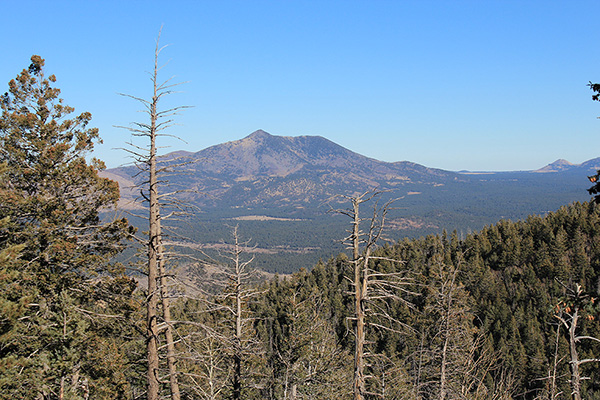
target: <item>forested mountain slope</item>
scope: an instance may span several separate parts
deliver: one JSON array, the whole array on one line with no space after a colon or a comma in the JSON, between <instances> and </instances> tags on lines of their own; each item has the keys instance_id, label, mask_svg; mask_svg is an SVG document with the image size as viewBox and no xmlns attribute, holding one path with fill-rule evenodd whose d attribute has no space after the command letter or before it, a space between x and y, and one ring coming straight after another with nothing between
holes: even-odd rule
<instances>
[{"instance_id":1,"label":"forested mountain slope","mask_svg":"<svg viewBox=\"0 0 600 400\"><path fill-rule=\"evenodd\" d=\"M440 374L442 338L447 336L453 368L458 374L450 379L456 387L464 389L466 384L459 375L470 369L476 383L463 398L570 399L571 359L568 331L558 323L579 306L578 335L600 338L599 308L596 300L600 295L600 208L590 204L573 203L543 217L533 216L521 222L501 221L459 240L456 234L407 239L381 249L377 255L403 261L399 264L381 260L373 267L379 271L404 271L411 280L411 287L401 301L387 299L385 309L405 325L395 326L395 330L377 329L387 323L375 309L370 329L371 351L386 355L371 365L370 373L379 379L372 381L371 391L381 390L381 378L394 382L396 398L437 399ZM341 256L316 266L310 271L301 271L289 279L271 281L253 307L259 317L258 328L262 341L266 343L274 390L284 390L283 375L287 367L280 354L296 353L298 367L316 355L308 347L297 343L300 332L310 338L311 327L302 324L329 324L330 334L335 334L338 349L330 351L338 357L349 356L352 350L352 335L348 328L353 314L352 289L347 278L352 270L347 257ZM600 363L589 362L581 366L583 376L582 399L600 399ZM600 342L582 339L576 343L579 359L600 358ZM329 359L332 369L338 368L337 377L350 376L352 372ZM318 314L299 322L299 308ZM581 285L581 296L576 300L568 294L577 285ZM452 271L458 273L453 292L448 292ZM444 330L440 323L448 314L451 330ZM452 302L444 303L443 293L455 293ZM338 381L325 374L322 379L332 386ZM505 397L493 397L492 392L503 389ZM384 377L382 367L390 373Z\"/></svg>"}]
</instances>

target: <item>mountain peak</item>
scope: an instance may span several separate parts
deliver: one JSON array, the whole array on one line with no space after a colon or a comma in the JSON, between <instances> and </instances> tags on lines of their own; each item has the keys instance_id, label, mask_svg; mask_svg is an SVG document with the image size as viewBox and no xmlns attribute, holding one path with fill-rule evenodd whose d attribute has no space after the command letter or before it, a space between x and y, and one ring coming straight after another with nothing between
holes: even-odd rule
<instances>
[{"instance_id":1,"label":"mountain peak","mask_svg":"<svg viewBox=\"0 0 600 400\"><path fill-rule=\"evenodd\" d=\"M261 129L255 131L245 138L252 139L260 139L265 138L273 136Z\"/></svg>"},{"instance_id":2,"label":"mountain peak","mask_svg":"<svg viewBox=\"0 0 600 400\"><path fill-rule=\"evenodd\" d=\"M564 159L559 159L549 165L560 166L568 166L575 165L570 162Z\"/></svg>"},{"instance_id":3,"label":"mountain peak","mask_svg":"<svg viewBox=\"0 0 600 400\"><path fill-rule=\"evenodd\" d=\"M555 172L562 171L574 166L574 164L573 164L568 161L564 159L559 159L538 170L534 171L535 172Z\"/></svg>"}]
</instances>

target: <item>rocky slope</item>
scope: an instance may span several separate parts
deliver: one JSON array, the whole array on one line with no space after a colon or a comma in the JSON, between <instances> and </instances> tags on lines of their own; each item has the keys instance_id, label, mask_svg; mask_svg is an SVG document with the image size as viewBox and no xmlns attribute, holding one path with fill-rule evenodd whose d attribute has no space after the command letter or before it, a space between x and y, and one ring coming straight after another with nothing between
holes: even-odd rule
<instances>
[{"instance_id":1,"label":"rocky slope","mask_svg":"<svg viewBox=\"0 0 600 400\"><path fill-rule=\"evenodd\" d=\"M162 158L163 167L184 164L176 168L177 173L169 174L168 179L172 189L188 191L180 197L204 209L216 207L259 207L268 203L268 207L288 207L304 210L307 206L328 201L340 194L348 195L369 190L386 190L393 189L401 195L408 193L416 186L429 186L442 185L446 182L461 179L457 173L428 168L411 162L388 163L366 157L346 149L322 137L314 136L286 137L278 136L259 130L242 139L213 146L195 153L183 152L172 153ZM137 194L137 190L128 190L138 170L135 166L105 171L106 175L121 182L123 200L130 200Z\"/></svg>"}]
</instances>

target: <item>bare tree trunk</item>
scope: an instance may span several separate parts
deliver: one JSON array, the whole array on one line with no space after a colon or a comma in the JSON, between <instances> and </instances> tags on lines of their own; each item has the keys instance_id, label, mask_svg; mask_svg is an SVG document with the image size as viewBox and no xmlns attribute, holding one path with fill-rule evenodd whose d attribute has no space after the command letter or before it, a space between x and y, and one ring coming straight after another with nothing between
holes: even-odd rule
<instances>
[{"instance_id":1,"label":"bare tree trunk","mask_svg":"<svg viewBox=\"0 0 600 400\"><path fill-rule=\"evenodd\" d=\"M63 400L64 398L64 390L65 382L65 378L64 376L62 377L61 378L59 393L59 400Z\"/></svg>"},{"instance_id":2,"label":"bare tree trunk","mask_svg":"<svg viewBox=\"0 0 600 400\"><path fill-rule=\"evenodd\" d=\"M235 293L236 307L235 311L236 327L234 342L234 366L233 389L233 400L241 400L241 391L242 387L241 378L242 373L241 369L242 359L242 351L241 347L242 335L242 276L244 271L240 262L240 256L241 252L237 227L234 229L235 251L234 259L235 277Z\"/></svg>"},{"instance_id":3,"label":"bare tree trunk","mask_svg":"<svg viewBox=\"0 0 600 400\"><path fill-rule=\"evenodd\" d=\"M571 370L571 378L572 400L581 400L581 396L580 392L581 388L581 377L579 368L580 362L578 358L578 354L576 346L576 330L578 319L578 311L576 308L571 318L571 323L569 329L569 341L571 361L570 360Z\"/></svg>"},{"instance_id":4,"label":"bare tree trunk","mask_svg":"<svg viewBox=\"0 0 600 400\"><path fill-rule=\"evenodd\" d=\"M446 372L447 363L448 341L448 336L446 333L445 337L442 352L441 370L440 375L440 385L439 400L446 400L446 379L447 381Z\"/></svg>"},{"instance_id":5,"label":"bare tree trunk","mask_svg":"<svg viewBox=\"0 0 600 400\"><path fill-rule=\"evenodd\" d=\"M585 313L584 308L586 304L593 304L595 299L588 295L583 293L583 289L580 284L575 284L574 287L569 287L559 282L565 288L570 299L566 302L562 301L559 304L559 313L555 316L566 329L568 332L570 358L571 378L570 382L571 386L571 395L573 400L581 400L581 383L584 378L581 374L580 366L587 363L594 362L600 362L600 358L595 358L579 359L577 348L577 343L582 340L591 340L600 343L600 339L589 336L578 336L576 333L580 310Z\"/></svg>"},{"instance_id":6,"label":"bare tree trunk","mask_svg":"<svg viewBox=\"0 0 600 400\"><path fill-rule=\"evenodd\" d=\"M291 387L290 400L296 400L297 396L297 385L295 382Z\"/></svg>"},{"instance_id":7,"label":"bare tree trunk","mask_svg":"<svg viewBox=\"0 0 600 400\"><path fill-rule=\"evenodd\" d=\"M557 373L558 359L559 340L560 336L560 324L558 324L556 332L555 349L552 374L551 376L550 395L550 400L554 400L557 398L556 375Z\"/></svg>"},{"instance_id":8,"label":"bare tree trunk","mask_svg":"<svg viewBox=\"0 0 600 400\"><path fill-rule=\"evenodd\" d=\"M354 400L363 400L365 391L364 361L365 325L363 275L361 270L360 249L360 223L359 212L360 198L352 198L352 204L353 208L352 235L354 273L355 303L355 346L354 369L354 382L353 386Z\"/></svg>"},{"instance_id":9,"label":"bare tree trunk","mask_svg":"<svg viewBox=\"0 0 600 400\"><path fill-rule=\"evenodd\" d=\"M220 313L216 317L217 321L214 327L207 326L207 336L218 342L218 349L221 359L215 369L219 377L220 390L227 388L228 398L234 400L239 400L249 396L248 392L257 388L250 382L260 375L254 371L248 370L247 365L250 359L262 351L257 346L254 332L248 327L253 319L247 303L257 292L248 284L257 271L248 269L255 257L246 258L242 255L249 251L250 240L241 241L238 232L238 226L232 228L233 243L223 253L219 252L217 259L210 259L216 265L222 265L223 269L222 275L210 282L216 285L224 287L222 293L214 295L207 294L203 300L206 304L208 313ZM228 314L231 318L223 317L222 312Z\"/></svg>"},{"instance_id":10,"label":"bare tree trunk","mask_svg":"<svg viewBox=\"0 0 600 400\"><path fill-rule=\"evenodd\" d=\"M152 240L149 247L148 277L147 321L146 322L147 330L146 334L147 348L147 365L148 363L147 378L148 383L147 392L147 396L148 400L159 400L159 384L157 375L159 366L158 347L157 309L158 305L157 280L156 251Z\"/></svg>"},{"instance_id":11,"label":"bare tree trunk","mask_svg":"<svg viewBox=\"0 0 600 400\"><path fill-rule=\"evenodd\" d=\"M360 218L360 204L368 202L381 194L381 192L367 192L353 197L342 196L351 202L351 208L334 210L334 212L345 215L351 219L351 228L348 235L343 241L352 252L353 275L350 279L354 288L354 325L355 347L354 359L353 400L364 400L367 393L365 368L366 364L365 359L367 355L365 351L366 341L366 309L369 298L369 292L377 291L377 298L399 299L398 295L401 290L397 274L387 274L375 272L369 269L372 254L382 234L388 209L392 201L388 201L385 205L379 208L376 200L374 205L372 218L364 220ZM361 233L360 224L365 220L370 221L368 231ZM385 326L377 325L385 330ZM389 261L396 261L385 258Z\"/></svg>"},{"instance_id":12,"label":"bare tree trunk","mask_svg":"<svg viewBox=\"0 0 600 400\"><path fill-rule=\"evenodd\" d=\"M154 69L152 77L153 85L153 95L149 110L150 118L150 125L148 129L148 135L150 139L150 149L148 158L149 174L149 206L150 210L149 219L148 280L147 338L148 342L147 348L148 358L148 400L159 400L159 383L157 374L159 368L158 345L158 328L157 324L158 312L158 296L160 295L164 320L166 327L165 335L167 343L167 361L169 373L170 389L172 400L180 400L180 395L177 377L174 342L164 264L164 251L162 243L162 234L157 172L157 154L156 139L158 132L158 122L159 114L157 110L157 105L161 95L158 83L158 58L160 51L159 44L160 32L156 42L154 65ZM157 286L160 280L160 292Z\"/></svg>"},{"instance_id":13,"label":"bare tree trunk","mask_svg":"<svg viewBox=\"0 0 600 400\"><path fill-rule=\"evenodd\" d=\"M169 294L167 284L167 278L165 272L164 261L161 256L159 264L160 279L161 285L161 294L163 314L164 323L166 324L165 330L165 334L167 349L167 364L169 373L169 377L171 396L171 400L180 400L180 394L177 376L177 370L176 363L174 339L172 321L170 311L170 307ZM161 246L161 252L163 251L162 244Z\"/></svg>"},{"instance_id":14,"label":"bare tree trunk","mask_svg":"<svg viewBox=\"0 0 600 400\"><path fill-rule=\"evenodd\" d=\"M354 400L363 400L365 391L364 360L364 348L365 336L364 327L365 323L364 318L364 313L361 294L360 282L357 282L357 292L355 299L355 316L356 320L355 333L355 350L354 373Z\"/></svg>"},{"instance_id":15,"label":"bare tree trunk","mask_svg":"<svg viewBox=\"0 0 600 400\"><path fill-rule=\"evenodd\" d=\"M159 212L156 169L156 104L157 100L156 89L156 78L157 70L156 61L157 53L155 53L154 88L154 94L151 106L150 115L151 119L150 136L151 145L149 159L150 176L149 181L149 233L148 256L148 289L147 312L147 357L148 365L147 378L148 382L147 395L148 400L159 400L159 390L158 371L159 367L158 346L158 329L157 325L158 309L158 290L157 286L158 272L158 262L160 251Z\"/></svg>"},{"instance_id":16,"label":"bare tree trunk","mask_svg":"<svg viewBox=\"0 0 600 400\"><path fill-rule=\"evenodd\" d=\"M445 318L443 335L444 337L444 343L442 349L442 355L440 377L440 385L439 400L445 400L447 396L447 375L448 357L451 325L453 301L453 293L456 288L456 275L458 271L458 268L454 268L452 273L447 292L445 293L444 287L446 286L446 282L442 281L442 295L447 296L447 303L444 318Z\"/></svg>"}]
</instances>

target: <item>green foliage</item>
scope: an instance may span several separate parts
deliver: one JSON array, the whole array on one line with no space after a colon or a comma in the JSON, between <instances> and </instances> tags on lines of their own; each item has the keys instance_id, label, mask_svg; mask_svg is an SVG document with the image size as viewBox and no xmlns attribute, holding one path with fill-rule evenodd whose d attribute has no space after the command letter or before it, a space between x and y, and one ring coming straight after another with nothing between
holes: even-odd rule
<instances>
[{"instance_id":1,"label":"green foliage","mask_svg":"<svg viewBox=\"0 0 600 400\"><path fill-rule=\"evenodd\" d=\"M116 219L108 223L100 222L99 211L114 206L119 197L117 183L98 177L98 170L104 166L97 160L87 163L85 158L99 137L97 129L87 127L92 115L86 112L68 119L73 110L59 98L60 90L53 87L56 77L44 75L44 59L33 55L30 66L9 82L9 91L1 97L0 138L0 256L0 381L5 398L81 398L87 393L97 398L106 398L125 393L127 384L123 376L124 364L118 363L102 373L102 363L93 360L103 351L116 345L116 339L124 326L108 322L112 319L121 319L135 307L126 300L132 294L135 284L128 278L109 278L110 274L119 275L119 267L107 262L124 247L123 240L132 230L125 219ZM107 395L105 384L101 390L97 383L106 380L112 388ZM111 316L105 321L97 317L101 315Z\"/></svg>"},{"instance_id":2,"label":"green foliage","mask_svg":"<svg viewBox=\"0 0 600 400\"><path fill-rule=\"evenodd\" d=\"M485 399L498 398L530 399L543 398L562 392L557 398L567 399L570 392L568 333L562 328L558 330L557 307L565 307L565 288L560 282L579 284L587 295L581 307L587 317L581 318L578 327L579 334L599 338L598 305L600 274L600 209L593 204L574 203L544 217L533 216L519 222L501 221L459 241L457 233L406 239L380 249L375 255L404 261L400 264L381 260L374 267L382 272L409 271L415 282L409 293L404 295L404 302L388 300L388 309L393 317L408 325L412 329L396 331L384 330L372 335L373 348L379 355L370 365L369 373L376 378L369 389L388 398L438 399L444 343L448 346L447 362L453 367L446 375L450 380L446 388L453 398ZM311 353L300 344L308 322L299 313L308 304L309 316L316 309L319 315L309 318L316 326L322 318L329 326L327 335L336 334L332 346L342 354L351 354L353 349L349 319L352 315L351 289L346 278L347 256L341 255L324 263L319 263L309 272L303 270L287 279L276 278L263 289L264 293L255 304L261 341L267 345L267 363L271 376L264 398L283 398L287 367ZM582 388L585 398L597 398L600 392L597 364L589 363L582 367L585 380ZM600 346L589 339L578 344L581 358L599 358ZM351 375L345 374L342 368L338 374L351 388ZM385 382L392 382L396 392L383 390ZM343 399L346 392L340 389L338 396Z\"/></svg>"},{"instance_id":3,"label":"green foliage","mask_svg":"<svg viewBox=\"0 0 600 400\"><path fill-rule=\"evenodd\" d=\"M407 267L433 278L431 266L436 258L443 257L456 263L460 255L464 255L464 268L459 278L469 296L475 325L479 331L485 332L491 345L505 369L513 372L517 393L528 393L523 398L534 398L544 391L548 382L548 373L554 357L556 326L558 322L554 316L554 308L564 296L564 287L558 282L571 282L581 284L585 293L591 293L590 300L598 295L600 274L600 213L596 205L574 203L542 218L535 216L519 222L502 221L467 237L456 246L443 246L444 238L429 237L413 241L403 241L390 248L387 253L404 259ZM561 362L558 368L563 374L558 385L565 394L570 392L564 373L569 368L564 360L566 348L564 330L560 342ZM584 384L590 394L597 391L597 365L588 364L584 373L592 378ZM599 323L594 319L585 319L584 323L591 336L598 337ZM600 354L600 347L593 343L581 343L582 348L591 354ZM425 318L425 329L431 325ZM414 304L421 304L418 298Z\"/></svg>"},{"instance_id":4,"label":"green foliage","mask_svg":"<svg viewBox=\"0 0 600 400\"><path fill-rule=\"evenodd\" d=\"M594 201L598 204L600 204L600 170L598 170L596 174L588 177L588 178L594 185L588 189L589 194L594 196ZM590 81L588 85L593 92L592 99L594 101L600 101L600 83L593 83Z\"/></svg>"},{"instance_id":5,"label":"green foliage","mask_svg":"<svg viewBox=\"0 0 600 400\"><path fill-rule=\"evenodd\" d=\"M348 398L351 392L352 368L352 360L350 349L342 347L338 327L343 323L340 311L342 294L337 286L321 287L320 284L328 285L332 283L329 279L317 276L318 272L326 272L322 265L314 268L315 274L301 271L288 280L275 279L268 283L264 289L264 295L253 304L257 318L257 331L265 348L268 372L261 398L276 399L293 399L293 392L300 398L338 399ZM335 274L330 274L328 278L339 279Z\"/></svg>"}]
</instances>

